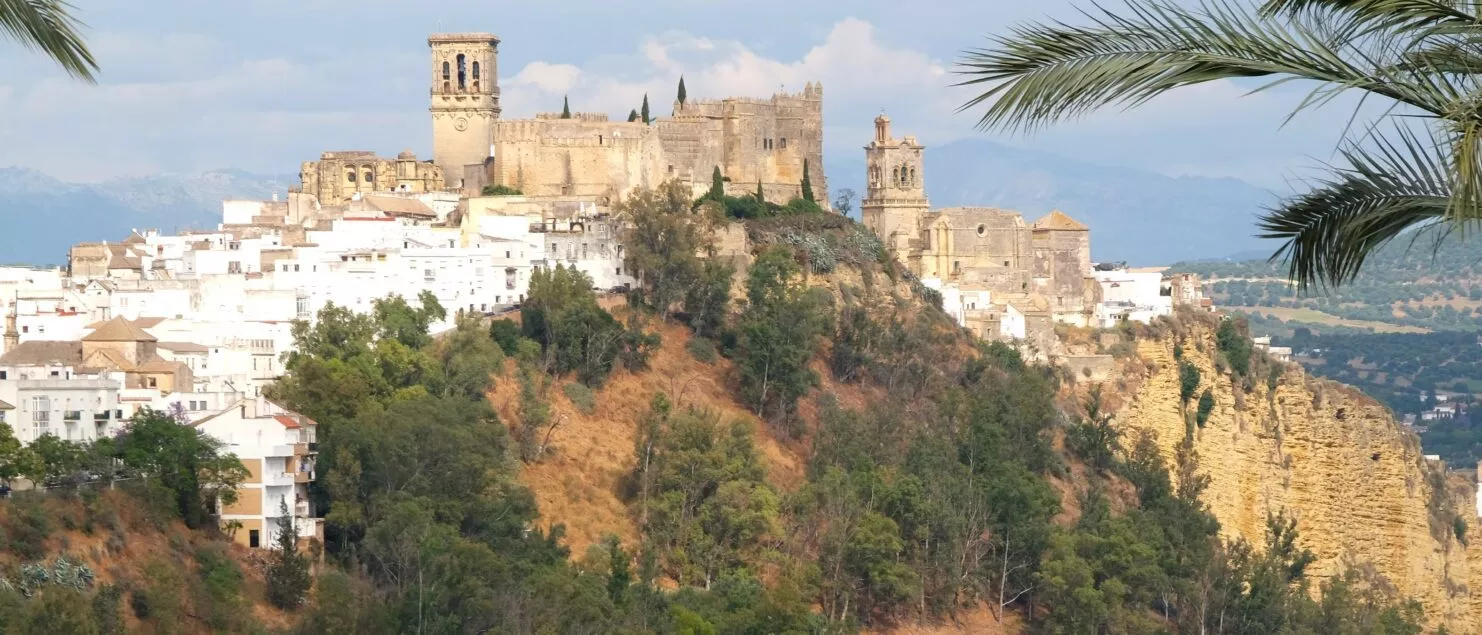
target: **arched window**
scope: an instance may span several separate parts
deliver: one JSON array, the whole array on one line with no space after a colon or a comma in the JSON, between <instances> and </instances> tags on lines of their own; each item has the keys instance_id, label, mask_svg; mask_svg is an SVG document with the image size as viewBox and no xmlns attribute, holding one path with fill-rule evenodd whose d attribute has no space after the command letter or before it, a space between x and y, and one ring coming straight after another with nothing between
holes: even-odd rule
<instances>
[{"instance_id":1,"label":"arched window","mask_svg":"<svg viewBox=\"0 0 1482 635\"><path fill-rule=\"evenodd\" d=\"M444 61L442 64L442 79L446 81L451 79L451 67L449 61Z\"/></svg>"},{"instance_id":2,"label":"arched window","mask_svg":"<svg viewBox=\"0 0 1482 635\"><path fill-rule=\"evenodd\" d=\"M347 181L351 183L355 183L357 179L356 171L352 169L347 171L346 176L347 174Z\"/></svg>"},{"instance_id":3,"label":"arched window","mask_svg":"<svg viewBox=\"0 0 1482 635\"><path fill-rule=\"evenodd\" d=\"M460 54L456 56L457 68L457 81L459 90L462 91L466 89L466 74L467 70L466 65L466 58L464 54Z\"/></svg>"},{"instance_id":4,"label":"arched window","mask_svg":"<svg viewBox=\"0 0 1482 635\"><path fill-rule=\"evenodd\" d=\"M910 184L913 186L917 184L917 170L914 166L910 170Z\"/></svg>"},{"instance_id":5,"label":"arched window","mask_svg":"<svg viewBox=\"0 0 1482 635\"><path fill-rule=\"evenodd\" d=\"M365 183L370 184L374 184L375 180L374 177L373 172L366 170L363 176Z\"/></svg>"},{"instance_id":6,"label":"arched window","mask_svg":"<svg viewBox=\"0 0 1482 635\"><path fill-rule=\"evenodd\" d=\"M472 70L472 79L476 81L481 79L481 75L480 64L478 61L474 61L471 66Z\"/></svg>"},{"instance_id":7,"label":"arched window","mask_svg":"<svg viewBox=\"0 0 1482 635\"><path fill-rule=\"evenodd\" d=\"M894 183L899 184L900 180L900 169L900 167L893 168L893 175L892 179Z\"/></svg>"}]
</instances>

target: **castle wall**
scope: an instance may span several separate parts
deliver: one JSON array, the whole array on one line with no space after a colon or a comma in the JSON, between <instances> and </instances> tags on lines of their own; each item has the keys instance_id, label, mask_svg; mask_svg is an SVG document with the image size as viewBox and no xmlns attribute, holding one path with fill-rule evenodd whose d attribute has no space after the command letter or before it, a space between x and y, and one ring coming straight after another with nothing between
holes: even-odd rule
<instances>
[{"instance_id":1,"label":"castle wall","mask_svg":"<svg viewBox=\"0 0 1482 635\"><path fill-rule=\"evenodd\" d=\"M528 196L580 196L611 201L627 196L634 188L656 187L661 181L662 149L652 128L639 123L609 122L594 118L551 119L538 119L497 121L493 129L496 140L490 183L516 188Z\"/></svg>"},{"instance_id":2,"label":"castle wall","mask_svg":"<svg viewBox=\"0 0 1482 635\"><path fill-rule=\"evenodd\" d=\"M366 151L323 152L320 160L302 162L300 176L301 191L311 195L323 205L337 205L350 201L355 195L378 192L402 191L419 193L442 190L445 186L443 171L431 163L418 161L408 153L403 153L396 159L383 158Z\"/></svg>"}]
</instances>

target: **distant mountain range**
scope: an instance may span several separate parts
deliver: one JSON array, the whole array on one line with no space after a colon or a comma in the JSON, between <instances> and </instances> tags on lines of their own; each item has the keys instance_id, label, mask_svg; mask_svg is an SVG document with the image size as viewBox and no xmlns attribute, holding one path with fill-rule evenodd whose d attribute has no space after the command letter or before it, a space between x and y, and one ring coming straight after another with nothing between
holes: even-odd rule
<instances>
[{"instance_id":1,"label":"distant mountain range","mask_svg":"<svg viewBox=\"0 0 1482 635\"><path fill-rule=\"evenodd\" d=\"M933 207L976 205L1004 207L1022 212L1030 222L1056 207L1091 227L1093 258L1143 265L1226 258L1236 253L1244 257L1265 257L1275 248L1253 238L1255 215L1276 197L1256 186L1230 178L1172 177L1144 171L1098 165L971 138L927 149L924 178ZM0 262L65 264L67 249L76 242L124 239L132 229L155 228L169 233L189 228L214 228L219 221L222 200L230 198L266 199L297 181L297 176L260 175L230 169L194 174L166 174L89 184L67 183L32 169L0 167ZM826 167L834 191L847 187L863 195L864 161L862 155L846 157L835 153Z\"/></svg>"},{"instance_id":2,"label":"distant mountain range","mask_svg":"<svg viewBox=\"0 0 1482 635\"><path fill-rule=\"evenodd\" d=\"M1157 265L1189 260L1224 258L1233 253L1270 255L1277 245L1254 238L1256 215L1278 198L1272 193L1234 178L1174 177L1132 169L1099 165L977 139L967 139L927 148L923 176L933 208L957 206L990 206L1017 210L1030 222L1057 208L1090 227L1093 259L1128 262L1135 265ZM863 196L865 167L862 150L855 156L835 156L826 165L830 186L836 191L847 186Z\"/></svg>"},{"instance_id":3,"label":"distant mountain range","mask_svg":"<svg viewBox=\"0 0 1482 635\"><path fill-rule=\"evenodd\" d=\"M190 228L215 228L220 221L221 201L228 198L267 199L297 182L297 177L258 175L236 170L221 170L189 175L164 174L137 178L120 178L92 184L67 183L30 168L0 168L0 263L65 264L70 245L86 241L123 240L133 229L154 228L168 233Z\"/></svg>"}]
</instances>

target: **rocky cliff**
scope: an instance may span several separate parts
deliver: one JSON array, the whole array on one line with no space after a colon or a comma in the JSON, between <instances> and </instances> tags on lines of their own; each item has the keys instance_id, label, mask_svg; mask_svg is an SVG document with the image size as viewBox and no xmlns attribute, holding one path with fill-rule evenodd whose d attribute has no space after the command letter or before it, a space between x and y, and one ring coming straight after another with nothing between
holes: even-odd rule
<instances>
[{"instance_id":1,"label":"rocky cliff","mask_svg":"<svg viewBox=\"0 0 1482 635\"><path fill-rule=\"evenodd\" d=\"M1470 591L1482 580L1482 548L1465 545L1465 525L1471 526L1475 545L1474 488L1466 480L1447 477L1444 466L1425 460L1416 436L1397 423L1385 407L1350 387L1308 376L1296 365L1271 362L1258 353L1248 379L1233 376L1219 356L1213 316L1182 315L1171 324L1137 337L1136 354L1122 358L1119 393L1123 398L1117 424L1129 435L1143 429L1154 434L1170 466L1189 425L1193 431L1199 472L1210 479L1202 498L1220 522L1225 536L1262 544L1267 514L1283 510L1298 519L1301 543L1319 558L1309 572L1318 580L1351 566L1371 565L1400 592L1422 602L1431 628L1445 624L1450 632L1482 633L1482 594ZM1179 361L1175 351L1200 370L1201 382L1186 408L1180 401ZM1216 403L1204 426L1190 425L1199 395L1209 388Z\"/></svg>"}]
</instances>

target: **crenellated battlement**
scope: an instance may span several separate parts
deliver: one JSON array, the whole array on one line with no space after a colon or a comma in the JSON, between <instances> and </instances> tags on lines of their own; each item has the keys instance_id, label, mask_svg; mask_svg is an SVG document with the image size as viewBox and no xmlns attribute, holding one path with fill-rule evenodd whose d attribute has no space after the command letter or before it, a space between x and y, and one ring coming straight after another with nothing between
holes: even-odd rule
<instances>
[{"instance_id":1,"label":"crenellated battlement","mask_svg":"<svg viewBox=\"0 0 1482 635\"><path fill-rule=\"evenodd\" d=\"M605 122L609 121L609 115L605 113L589 112L577 112L571 113L569 117L563 117L563 113L559 112L544 112L535 114L535 119L544 120L562 120L586 122Z\"/></svg>"}]
</instances>

